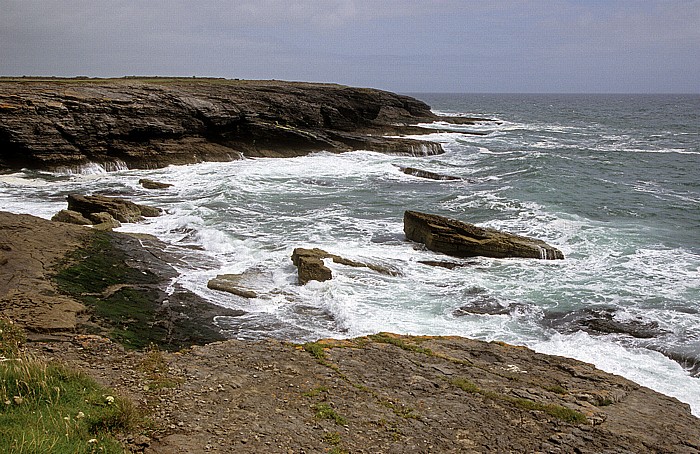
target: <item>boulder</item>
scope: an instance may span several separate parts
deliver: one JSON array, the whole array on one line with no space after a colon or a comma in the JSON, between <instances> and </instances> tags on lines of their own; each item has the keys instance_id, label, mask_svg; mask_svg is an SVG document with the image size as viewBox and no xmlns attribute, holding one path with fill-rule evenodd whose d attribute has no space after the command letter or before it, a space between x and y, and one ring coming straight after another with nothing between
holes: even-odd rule
<instances>
[{"instance_id":1,"label":"boulder","mask_svg":"<svg viewBox=\"0 0 700 454\"><path fill-rule=\"evenodd\" d=\"M136 222L142 220L144 216L149 217L160 216L161 209L137 204L124 199L104 196L100 195L87 196L71 194L67 197L69 210L77 211L86 217L93 213L105 212L110 214L113 218L121 222Z\"/></svg>"},{"instance_id":2,"label":"boulder","mask_svg":"<svg viewBox=\"0 0 700 454\"><path fill-rule=\"evenodd\" d=\"M311 280L323 281L330 280L332 276L331 270L323 264L323 259L328 258L339 264L355 267L365 267L377 272L393 276L399 275L402 273L384 266L375 264L359 262L347 259L327 252L318 248L309 249L303 248L295 248L291 258L293 262L298 268L299 284L305 284Z\"/></svg>"},{"instance_id":3,"label":"boulder","mask_svg":"<svg viewBox=\"0 0 700 454\"><path fill-rule=\"evenodd\" d=\"M93 222L85 217L79 212L76 211L63 209L54 215L50 220L57 222L61 222L80 225L89 225L93 223Z\"/></svg>"},{"instance_id":4,"label":"boulder","mask_svg":"<svg viewBox=\"0 0 700 454\"><path fill-rule=\"evenodd\" d=\"M454 176L440 174L424 170L411 167L400 167L401 171L406 174L421 178L446 181L444 180L460 180L461 178Z\"/></svg>"},{"instance_id":5,"label":"boulder","mask_svg":"<svg viewBox=\"0 0 700 454\"><path fill-rule=\"evenodd\" d=\"M99 230L111 230L120 227L121 223L112 217L113 216L106 212L99 212L97 213L91 213L88 215L89 219L93 222L93 228Z\"/></svg>"},{"instance_id":6,"label":"boulder","mask_svg":"<svg viewBox=\"0 0 700 454\"><path fill-rule=\"evenodd\" d=\"M326 281L332 279L332 271L323 263L323 259L329 256L327 252L317 248L311 249L299 248L295 248L291 258L293 263L297 266L299 283L303 285L312 280L316 280L320 282Z\"/></svg>"},{"instance_id":7,"label":"boulder","mask_svg":"<svg viewBox=\"0 0 700 454\"><path fill-rule=\"evenodd\" d=\"M481 227L436 215L410 211L405 211L404 216L404 231L407 239L425 244L429 250L457 257L467 257L482 256L498 258L518 257L523 258L550 259L564 259L562 252L544 242L539 240Z\"/></svg>"},{"instance_id":8,"label":"boulder","mask_svg":"<svg viewBox=\"0 0 700 454\"><path fill-rule=\"evenodd\" d=\"M207 285L209 289L226 292L245 298L257 298L258 296L256 292L245 287L241 286L241 280L244 275L240 274L225 274L223 275L219 275L209 281Z\"/></svg>"},{"instance_id":9,"label":"boulder","mask_svg":"<svg viewBox=\"0 0 700 454\"><path fill-rule=\"evenodd\" d=\"M139 184L146 189L164 189L173 186L172 184L165 183L159 182L152 180L143 178L139 180Z\"/></svg>"}]
</instances>

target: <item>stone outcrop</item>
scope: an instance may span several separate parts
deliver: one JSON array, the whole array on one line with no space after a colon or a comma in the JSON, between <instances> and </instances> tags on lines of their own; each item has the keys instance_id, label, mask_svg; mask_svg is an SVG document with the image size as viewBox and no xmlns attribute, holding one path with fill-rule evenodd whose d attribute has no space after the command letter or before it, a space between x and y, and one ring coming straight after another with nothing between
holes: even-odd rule
<instances>
[{"instance_id":1,"label":"stone outcrop","mask_svg":"<svg viewBox=\"0 0 700 454\"><path fill-rule=\"evenodd\" d=\"M76 211L64 209L54 215L51 219L52 221L80 225L91 225L94 223L89 219L88 219L80 213Z\"/></svg>"},{"instance_id":2,"label":"stone outcrop","mask_svg":"<svg viewBox=\"0 0 700 454\"><path fill-rule=\"evenodd\" d=\"M249 288L245 287L245 274L225 274L216 276L215 278L208 281L207 287L210 289L225 292L248 299L257 298L258 296L256 292Z\"/></svg>"},{"instance_id":3,"label":"stone outcrop","mask_svg":"<svg viewBox=\"0 0 700 454\"><path fill-rule=\"evenodd\" d=\"M436 215L410 211L406 211L404 215L404 231L407 239L425 244L428 249L434 251L457 257L468 257L481 256L499 258L517 257L524 258L549 259L564 259L563 254L557 249L540 240L530 238L481 227Z\"/></svg>"},{"instance_id":4,"label":"stone outcrop","mask_svg":"<svg viewBox=\"0 0 700 454\"><path fill-rule=\"evenodd\" d=\"M161 210L157 208L138 204L124 199L97 195L87 196L72 194L67 196L68 206L68 210L77 212L88 218L92 218L93 223L101 223L107 221L101 217L95 217L95 213L107 213L118 221L128 223L141 221L144 217L155 217L160 215Z\"/></svg>"},{"instance_id":5,"label":"stone outcrop","mask_svg":"<svg viewBox=\"0 0 700 454\"><path fill-rule=\"evenodd\" d=\"M146 189L165 189L170 187L173 186L172 184L159 182L153 180L142 178L143 179L139 179L139 184Z\"/></svg>"},{"instance_id":6,"label":"stone outcrop","mask_svg":"<svg viewBox=\"0 0 700 454\"><path fill-rule=\"evenodd\" d=\"M383 91L330 84L212 79L64 79L0 78L0 169L77 169L90 163L97 163L108 169L129 168L152 168L205 161L227 161L242 157L291 157L321 150L338 152L363 149L383 152L416 155L442 153L440 144L404 138L382 137L390 133L396 136L403 126L438 120L426 104L413 98Z\"/></svg>"},{"instance_id":7,"label":"stone outcrop","mask_svg":"<svg viewBox=\"0 0 700 454\"><path fill-rule=\"evenodd\" d=\"M461 180L461 178L454 176L441 174L411 167L401 167L400 170L405 174L421 178L436 180L447 180L445 181L454 180Z\"/></svg>"},{"instance_id":8,"label":"stone outcrop","mask_svg":"<svg viewBox=\"0 0 700 454\"><path fill-rule=\"evenodd\" d=\"M365 267L377 272L393 276L399 275L400 273L387 267L375 264L359 262L347 259L327 252L318 248L309 249L305 248L295 248L291 257L292 261L298 268L298 273L299 283L303 285L312 280L316 280L322 282L332 279L332 273L330 269L324 265L323 259L330 259L334 262L340 264L353 267Z\"/></svg>"}]
</instances>

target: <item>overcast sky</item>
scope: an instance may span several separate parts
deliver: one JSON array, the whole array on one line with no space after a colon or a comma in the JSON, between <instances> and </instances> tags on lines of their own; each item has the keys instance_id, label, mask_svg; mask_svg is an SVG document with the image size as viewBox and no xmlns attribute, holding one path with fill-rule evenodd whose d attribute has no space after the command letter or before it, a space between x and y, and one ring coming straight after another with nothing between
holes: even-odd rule
<instances>
[{"instance_id":1,"label":"overcast sky","mask_svg":"<svg viewBox=\"0 0 700 454\"><path fill-rule=\"evenodd\" d=\"M196 0L0 0L0 75L113 76L138 75L209 76L232 78L275 79L333 82L405 92L617 92L700 93L700 0L240 0L232 1Z\"/></svg>"}]
</instances>

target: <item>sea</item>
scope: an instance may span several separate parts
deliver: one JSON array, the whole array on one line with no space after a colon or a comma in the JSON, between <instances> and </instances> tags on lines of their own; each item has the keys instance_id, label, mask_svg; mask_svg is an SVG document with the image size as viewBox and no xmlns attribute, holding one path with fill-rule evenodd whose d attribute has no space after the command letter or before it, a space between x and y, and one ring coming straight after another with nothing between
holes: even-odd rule
<instances>
[{"instance_id":1,"label":"sea","mask_svg":"<svg viewBox=\"0 0 700 454\"><path fill-rule=\"evenodd\" d=\"M68 193L97 193L124 196L136 202L164 208L164 215L117 229L155 235L184 257L172 287L182 286L219 305L244 311L244 316L216 318L217 325L231 338L251 340L272 337L300 342L322 338L348 338L382 331L419 335L455 335L527 346L539 352L583 360L689 404L694 414L700 417L700 95L413 94L440 115L474 116L496 120L458 126L442 122L421 125L438 131L415 138L440 142L446 153L432 156L388 155L369 150L335 154L326 151L289 159L253 159L142 170L92 165L52 173L27 170L0 176L0 210L49 218L65 206ZM544 240L564 252L565 260L472 258L453 260L406 240L403 231L403 211L416 210ZM381 265L395 271L394 276L329 262L334 279L300 286L290 256L295 247L317 247L349 259ZM248 299L206 288L208 281L219 274L242 274L259 297ZM453 176L459 180L431 180L402 173L402 166ZM141 177L174 184L167 190L146 190L137 183ZM461 266L451 269L426 265L424 261L458 261Z\"/></svg>"}]
</instances>

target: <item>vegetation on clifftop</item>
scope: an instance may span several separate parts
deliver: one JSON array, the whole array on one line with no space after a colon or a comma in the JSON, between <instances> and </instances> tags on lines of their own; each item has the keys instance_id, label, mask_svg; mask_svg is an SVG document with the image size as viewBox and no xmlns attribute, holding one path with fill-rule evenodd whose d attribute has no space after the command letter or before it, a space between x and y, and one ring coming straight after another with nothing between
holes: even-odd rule
<instances>
[{"instance_id":1,"label":"vegetation on clifftop","mask_svg":"<svg viewBox=\"0 0 700 454\"><path fill-rule=\"evenodd\" d=\"M129 401L100 386L86 375L70 370L63 366L44 362L23 353L20 347L23 336L22 331L8 320L0 319L0 389L0 453L120 453L125 450L115 437L117 433L131 429L138 419L135 409Z\"/></svg>"}]
</instances>

